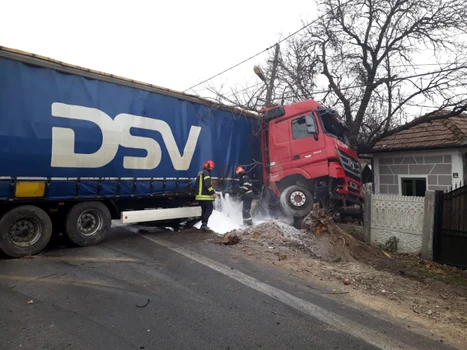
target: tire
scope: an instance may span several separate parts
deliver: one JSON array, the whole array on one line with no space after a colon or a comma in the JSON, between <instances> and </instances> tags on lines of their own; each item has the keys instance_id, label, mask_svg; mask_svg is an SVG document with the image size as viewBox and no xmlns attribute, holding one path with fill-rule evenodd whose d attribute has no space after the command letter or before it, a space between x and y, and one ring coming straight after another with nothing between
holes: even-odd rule
<instances>
[{"instance_id":1,"label":"tire","mask_svg":"<svg viewBox=\"0 0 467 350\"><path fill-rule=\"evenodd\" d=\"M65 228L65 233L72 243L78 246L88 246L95 245L103 241L109 232L111 225L111 214L107 207L102 202L83 202L77 204L70 209L66 217Z\"/></svg>"},{"instance_id":2,"label":"tire","mask_svg":"<svg viewBox=\"0 0 467 350\"><path fill-rule=\"evenodd\" d=\"M15 208L9 211L0 219L0 250L7 256L15 258L34 255L42 251L47 245L51 239L53 227L52 222L48 214L43 210L34 206L26 205Z\"/></svg>"},{"instance_id":3,"label":"tire","mask_svg":"<svg viewBox=\"0 0 467 350\"><path fill-rule=\"evenodd\" d=\"M296 217L303 217L309 214L313 208L313 197L310 191L300 186L296 185L292 185L283 190L280 195L280 205L282 210L286 215L290 215Z\"/></svg>"}]
</instances>

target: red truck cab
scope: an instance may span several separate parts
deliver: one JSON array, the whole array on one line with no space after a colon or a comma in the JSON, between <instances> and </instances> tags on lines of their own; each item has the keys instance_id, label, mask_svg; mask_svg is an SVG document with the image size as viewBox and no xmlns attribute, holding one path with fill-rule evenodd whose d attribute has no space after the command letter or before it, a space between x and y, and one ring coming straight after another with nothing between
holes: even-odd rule
<instances>
[{"instance_id":1,"label":"red truck cab","mask_svg":"<svg viewBox=\"0 0 467 350\"><path fill-rule=\"evenodd\" d=\"M263 155L263 175L264 181L280 199L281 208L287 213L297 217L305 216L311 211L314 202L318 202L325 206L331 205L340 208L345 208L351 205L361 205L363 197L362 188L361 168L356 152L349 146L348 129L337 118L337 114L334 110L324 107L312 99L284 106L269 107L260 111L263 115L262 135Z\"/></svg>"}]
</instances>

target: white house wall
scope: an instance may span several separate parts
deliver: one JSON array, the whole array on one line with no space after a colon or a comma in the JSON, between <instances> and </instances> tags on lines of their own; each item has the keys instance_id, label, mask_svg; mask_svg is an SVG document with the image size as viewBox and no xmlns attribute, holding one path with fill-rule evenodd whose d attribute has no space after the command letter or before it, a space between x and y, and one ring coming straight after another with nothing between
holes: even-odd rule
<instances>
[{"instance_id":1,"label":"white house wall","mask_svg":"<svg viewBox=\"0 0 467 350\"><path fill-rule=\"evenodd\" d=\"M463 165L462 152L455 149L450 149L446 150L420 151L393 152L374 154L375 180L375 193L401 195L400 179L414 177L427 179L427 190L441 190L445 191L459 184L464 177L463 170Z\"/></svg>"}]
</instances>

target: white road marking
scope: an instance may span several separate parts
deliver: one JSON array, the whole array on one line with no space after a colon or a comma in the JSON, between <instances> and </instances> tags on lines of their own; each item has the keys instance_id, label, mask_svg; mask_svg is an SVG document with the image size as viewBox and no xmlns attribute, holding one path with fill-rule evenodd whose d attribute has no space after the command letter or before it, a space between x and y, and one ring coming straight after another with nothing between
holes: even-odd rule
<instances>
[{"instance_id":1,"label":"white road marking","mask_svg":"<svg viewBox=\"0 0 467 350\"><path fill-rule=\"evenodd\" d=\"M234 270L227 266L204 256L181 247L171 242L148 235L139 234L140 236L159 245L163 246L227 276L249 287L265 294L291 307L323 322L334 328L351 335L381 349L416 349L407 345L396 339L391 338L377 331L368 328L362 325L309 302L294 296L293 295L256 279L239 271Z\"/></svg>"}]
</instances>

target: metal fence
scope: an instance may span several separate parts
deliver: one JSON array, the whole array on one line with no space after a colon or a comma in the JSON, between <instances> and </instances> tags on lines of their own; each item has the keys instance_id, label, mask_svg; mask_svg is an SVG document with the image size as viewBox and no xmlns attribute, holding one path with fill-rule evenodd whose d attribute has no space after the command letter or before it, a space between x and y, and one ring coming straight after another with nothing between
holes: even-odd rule
<instances>
[{"instance_id":1,"label":"metal fence","mask_svg":"<svg viewBox=\"0 0 467 350\"><path fill-rule=\"evenodd\" d=\"M467 185L465 185L446 193L436 191L435 204L434 230L433 243L433 260L444 264L467 268Z\"/></svg>"}]
</instances>

